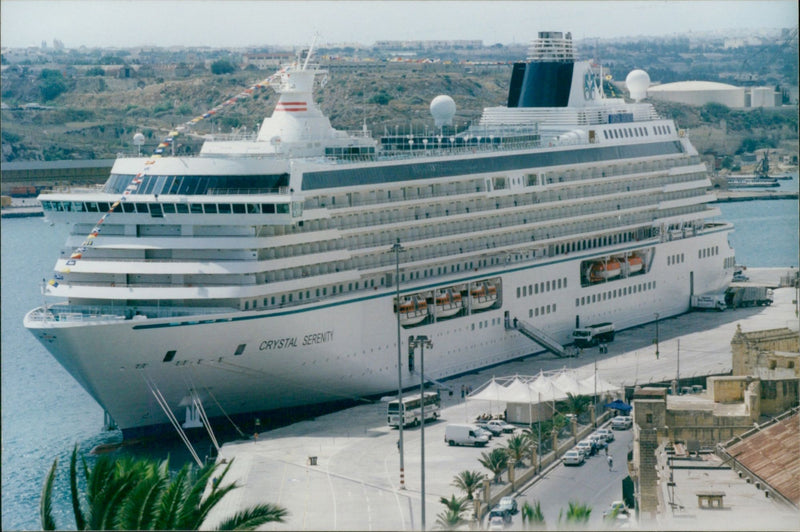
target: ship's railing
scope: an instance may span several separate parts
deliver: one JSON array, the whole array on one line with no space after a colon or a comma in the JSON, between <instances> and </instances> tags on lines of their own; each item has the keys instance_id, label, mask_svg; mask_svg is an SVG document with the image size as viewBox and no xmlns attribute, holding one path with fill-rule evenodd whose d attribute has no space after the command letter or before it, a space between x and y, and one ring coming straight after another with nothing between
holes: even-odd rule
<instances>
[{"instance_id":1,"label":"ship's railing","mask_svg":"<svg viewBox=\"0 0 800 532\"><path fill-rule=\"evenodd\" d=\"M258 136L258 131L245 131L247 130L239 131L235 130L229 133L209 133L205 135L206 140L215 141L256 141Z\"/></svg>"},{"instance_id":2,"label":"ship's railing","mask_svg":"<svg viewBox=\"0 0 800 532\"><path fill-rule=\"evenodd\" d=\"M276 188L211 188L207 190L206 195L255 195L272 194L289 195L289 187L280 187Z\"/></svg>"},{"instance_id":3,"label":"ship's railing","mask_svg":"<svg viewBox=\"0 0 800 532\"><path fill-rule=\"evenodd\" d=\"M28 318L32 321L81 322L115 322L127 320L136 320L192 316L234 312L239 310L228 307L177 307L143 306L130 307L126 306L90 306L55 304L46 306L46 311L41 306L29 314Z\"/></svg>"},{"instance_id":4,"label":"ship's railing","mask_svg":"<svg viewBox=\"0 0 800 532\"><path fill-rule=\"evenodd\" d=\"M423 149L404 150L382 149L378 154L378 160L389 160L430 157L475 153L484 153L510 151L533 148L542 147L541 141L538 139L515 142L508 142L500 144L490 144L492 143L466 145L462 147L451 147L449 148L441 146L431 147Z\"/></svg>"}]
</instances>

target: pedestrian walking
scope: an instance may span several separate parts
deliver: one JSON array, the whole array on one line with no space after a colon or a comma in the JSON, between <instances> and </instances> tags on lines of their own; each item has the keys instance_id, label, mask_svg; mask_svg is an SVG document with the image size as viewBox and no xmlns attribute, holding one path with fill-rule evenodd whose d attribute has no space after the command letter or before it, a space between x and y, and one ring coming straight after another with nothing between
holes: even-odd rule
<instances>
[{"instance_id":1,"label":"pedestrian walking","mask_svg":"<svg viewBox=\"0 0 800 532\"><path fill-rule=\"evenodd\" d=\"M462 384L461 387L461 398L463 399L465 398L466 388L464 384Z\"/></svg>"},{"instance_id":2,"label":"pedestrian walking","mask_svg":"<svg viewBox=\"0 0 800 532\"><path fill-rule=\"evenodd\" d=\"M612 471L613 465L613 459L610 455L609 457L608 455L607 460L609 468L609 471Z\"/></svg>"},{"instance_id":3,"label":"pedestrian walking","mask_svg":"<svg viewBox=\"0 0 800 532\"><path fill-rule=\"evenodd\" d=\"M608 446L607 444L604 448L605 457L606 456L608 456Z\"/></svg>"}]
</instances>

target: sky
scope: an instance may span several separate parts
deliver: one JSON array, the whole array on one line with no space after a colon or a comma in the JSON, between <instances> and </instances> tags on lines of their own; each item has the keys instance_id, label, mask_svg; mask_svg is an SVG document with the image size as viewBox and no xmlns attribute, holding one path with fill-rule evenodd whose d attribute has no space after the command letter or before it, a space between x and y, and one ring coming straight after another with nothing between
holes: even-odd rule
<instances>
[{"instance_id":1,"label":"sky","mask_svg":"<svg viewBox=\"0 0 800 532\"><path fill-rule=\"evenodd\" d=\"M442 1L320 1L120 0L1 0L0 5L0 43L5 47L40 46L43 40L51 47L53 39L59 39L67 48L90 47L179 46L239 47L273 45L308 45L316 32L320 44L352 42L369 45L379 40L474 39L489 44L529 43L539 31L571 31L574 39L637 36L661 36L680 33L797 26L798 8L796 1L749 0L681 1L510 1L464 0Z\"/></svg>"}]
</instances>

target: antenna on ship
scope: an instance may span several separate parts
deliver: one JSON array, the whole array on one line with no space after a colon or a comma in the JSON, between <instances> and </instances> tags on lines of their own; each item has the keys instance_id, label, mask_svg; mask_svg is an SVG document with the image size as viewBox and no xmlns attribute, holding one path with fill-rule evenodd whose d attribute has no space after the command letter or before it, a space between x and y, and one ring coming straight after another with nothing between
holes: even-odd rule
<instances>
[{"instance_id":1,"label":"antenna on ship","mask_svg":"<svg viewBox=\"0 0 800 532\"><path fill-rule=\"evenodd\" d=\"M303 65L302 70L306 70L308 63L313 52L313 49L317 39L319 35L319 33L315 32L311 45L307 53L305 61Z\"/></svg>"}]
</instances>

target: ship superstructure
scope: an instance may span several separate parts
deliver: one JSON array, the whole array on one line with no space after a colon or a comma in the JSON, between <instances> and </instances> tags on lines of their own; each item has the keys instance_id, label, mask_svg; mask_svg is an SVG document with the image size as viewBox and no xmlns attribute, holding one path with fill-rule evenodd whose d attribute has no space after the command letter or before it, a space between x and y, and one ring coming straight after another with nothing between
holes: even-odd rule
<instances>
[{"instance_id":1,"label":"ship superstructure","mask_svg":"<svg viewBox=\"0 0 800 532\"><path fill-rule=\"evenodd\" d=\"M522 322L565 345L575 327L612 320L619 330L688 310L691 295L722 290L731 280L735 259L727 237L733 226L710 220L718 216L705 167L688 138L671 120L659 118L649 104L603 99L597 74L589 61L574 61L570 34L540 33L528 61L514 65L507 107L486 108L479 122L461 133L442 126L433 134L390 135L375 142L366 131L335 131L312 99L314 79L323 72L306 60L285 68L271 79L280 100L253 140L207 140L198 157L119 158L101 192L40 196L47 218L73 226L55 269L58 281L47 287L47 296L62 302L31 310L24 323L127 434L145 432L168 421L153 390L162 396L170 410L192 416L193 397L202 402L210 418L387 392L397 387L397 319L404 336L426 334L436 346L426 352L426 377L438 380L541 350L515 326ZM89 246L82 246L103 211L111 213ZM134 191L118 201L135 177L139 181ZM419 378L403 366L403 379ZM399 238L403 253L390 252Z\"/></svg>"}]
</instances>

